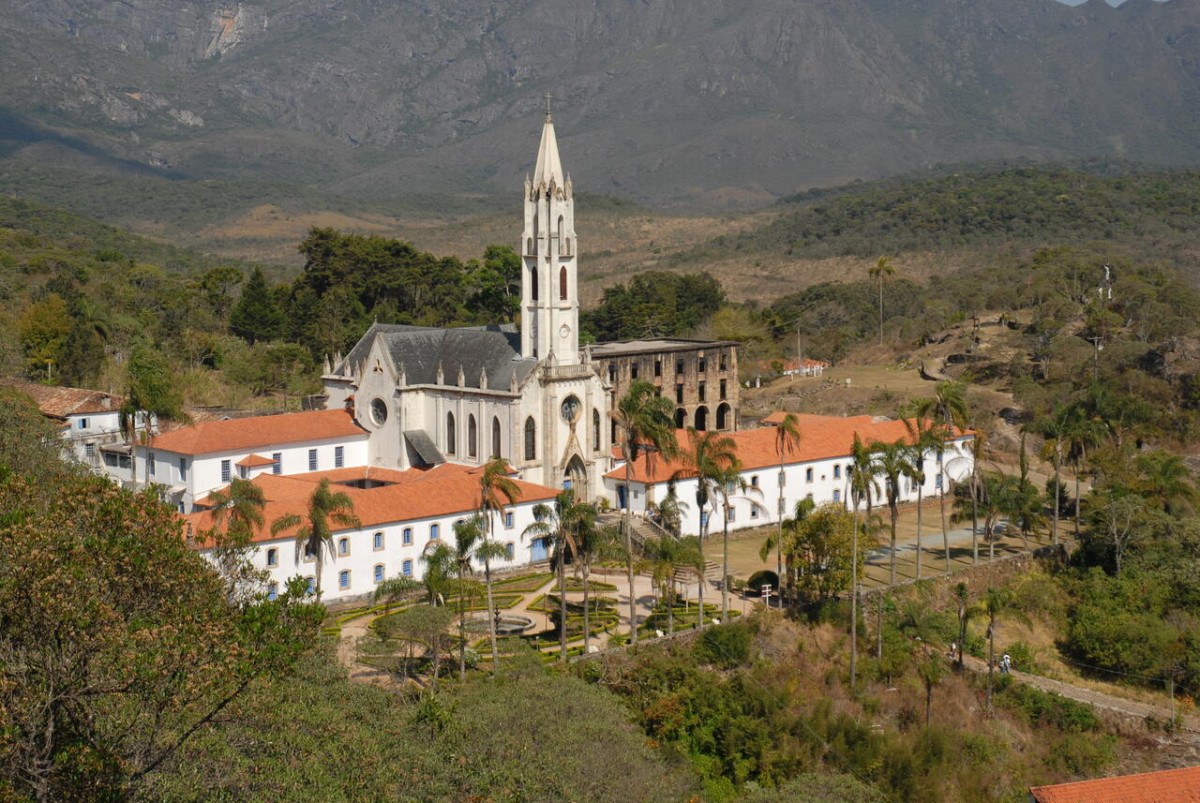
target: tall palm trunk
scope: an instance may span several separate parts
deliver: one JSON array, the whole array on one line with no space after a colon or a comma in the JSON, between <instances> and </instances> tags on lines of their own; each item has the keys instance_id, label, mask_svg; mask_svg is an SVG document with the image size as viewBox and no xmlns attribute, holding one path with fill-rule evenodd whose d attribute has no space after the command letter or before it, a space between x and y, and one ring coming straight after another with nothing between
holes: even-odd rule
<instances>
[{"instance_id":1,"label":"tall palm trunk","mask_svg":"<svg viewBox=\"0 0 1200 803\"><path fill-rule=\"evenodd\" d=\"M978 486L977 477L975 473L976 470L973 462L971 484L972 524L972 542L973 564L978 564Z\"/></svg>"},{"instance_id":2,"label":"tall palm trunk","mask_svg":"<svg viewBox=\"0 0 1200 803\"><path fill-rule=\"evenodd\" d=\"M889 585L895 585L896 572L897 554L896 550L897 540L898 510L898 502L894 497L889 499L890 519L891 524L890 531L890 542L891 552Z\"/></svg>"},{"instance_id":3,"label":"tall palm trunk","mask_svg":"<svg viewBox=\"0 0 1200 803\"><path fill-rule=\"evenodd\" d=\"M492 665L492 677L496 678L498 670L498 648L496 626L496 612L493 601L492 577L490 571L490 556L485 548L484 565L487 611ZM493 512L488 511L488 531L489 543L492 538L494 523Z\"/></svg>"},{"instance_id":4,"label":"tall palm trunk","mask_svg":"<svg viewBox=\"0 0 1200 803\"><path fill-rule=\"evenodd\" d=\"M729 517L728 499L726 498L723 505L723 571L721 587L722 591L722 623L727 623L729 619L729 531L728 527Z\"/></svg>"},{"instance_id":5,"label":"tall palm trunk","mask_svg":"<svg viewBox=\"0 0 1200 803\"><path fill-rule=\"evenodd\" d=\"M674 621L673 614L675 590L675 580L674 573L675 569L673 565L671 573L668 583L667 594L668 634L673 635L674 627Z\"/></svg>"},{"instance_id":6,"label":"tall palm trunk","mask_svg":"<svg viewBox=\"0 0 1200 803\"><path fill-rule=\"evenodd\" d=\"M1060 470L1061 458L1056 449L1055 461L1054 465L1055 471L1054 479L1055 485L1054 508L1053 514L1052 533L1052 545L1058 547L1058 534L1060 510Z\"/></svg>"},{"instance_id":7,"label":"tall palm trunk","mask_svg":"<svg viewBox=\"0 0 1200 803\"><path fill-rule=\"evenodd\" d=\"M558 566L560 601L560 660L565 663L567 656L567 609L565 575L565 555L559 555Z\"/></svg>"},{"instance_id":8,"label":"tall palm trunk","mask_svg":"<svg viewBox=\"0 0 1200 803\"><path fill-rule=\"evenodd\" d=\"M583 617L584 639L584 655L590 654L590 623L589 608L590 586L590 569L585 562L582 567L583 577Z\"/></svg>"},{"instance_id":9,"label":"tall palm trunk","mask_svg":"<svg viewBox=\"0 0 1200 803\"><path fill-rule=\"evenodd\" d=\"M1075 460L1075 488L1074 537L1078 542L1080 531L1080 467L1081 461Z\"/></svg>"},{"instance_id":10,"label":"tall palm trunk","mask_svg":"<svg viewBox=\"0 0 1200 803\"><path fill-rule=\"evenodd\" d=\"M634 558L631 528L632 472L632 454L628 452L625 456L625 514L623 522L629 595L630 630L630 645L636 645L638 634L634 569Z\"/></svg>"},{"instance_id":11,"label":"tall palm trunk","mask_svg":"<svg viewBox=\"0 0 1200 803\"><path fill-rule=\"evenodd\" d=\"M708 527L708 522L705 518L703 507L701 507L700 512L701 522L700 535L698 546L700 556L698 576L698 629L702 629L705 623L704 616L704 596L703 591L705 583L705 577L706 565L704 555L704 545L706 538Z\"/></svg>"},{"instance_id":12,"label":"tall palm trunk","mask_svg":"<svg viewBox=\"0 0 1200 803\"><path fill-rule=\"evenodd\" d=\"M994 641L995 619L994 613L990 613L989 618L988 636L989 642L989 652L986 702L987 710L991 712L992 706L993 678L995 660L994 657Z\"/></svg>"},{"instance_id":13,"label":"tall palm trunk","mask_svg":"<svg viewBox=\"0 0 1200 803\"><path fill-rule=\"evenodd\" d=\"M916 547L917 551L916 562L916 576L919 581L922 577L922 550L922 519L923 511L922 507L923 503L923 479L918 484L918 496L917 500L918 504L916 526Z\"/></svg>"},{"instance_id":14,"label":"tall palm trunk","mask_svg":"<svg viewBox=\"0 0 1200 803\"><path fill-rule=\"evenodd\" d=\"M944 460L939 460L939 475L942 480L941 487L939 491L939 498L940 514L943 538L943 543L946 566L946 574L949 575L951 570L951 556L948 535L948 526L945 501L946 491L949 485L948 478L944 469Z\"/></svg>"},{"instance_id":15,"label":"tall palm trunk","mask_svg":"<svg viewBox=\"0 0 1200 803\"><path fill-rule=\"evenodd\" d=\"M778 487L777 522L777 570L776 574L782 585L783 571L782 542L784 502L784 460L781 452L780 463L780 471L777 479Z\"/></svg>"},{"instance_id":16,"label":"tall palm trunk","mask_svg":"<svg viewBox=\"0 0 1200 803\"><path fill-rule=\"evenodd\" d=\"M853 506L852 559L851 610L851 633L850 682L851 692L855 691L856 681L857 649L857 609L858 593L857 586L858 522L857 513L858 507L856 499Z\"/></svg>"},{"instance_id":17,"label":"tall palm trunk","mask_svg":"<svg viewBox=\"0 0 1200 803\"><path fill-rule=\"evenodd\" d=\"M466 632L465 629L465 587L462 575L462 569L460 566L459 589L459 624L460 628L459 639L459 649L460 681L465 681L465 672L466 668L465 659Z\"/></svg>"}]
</instances>

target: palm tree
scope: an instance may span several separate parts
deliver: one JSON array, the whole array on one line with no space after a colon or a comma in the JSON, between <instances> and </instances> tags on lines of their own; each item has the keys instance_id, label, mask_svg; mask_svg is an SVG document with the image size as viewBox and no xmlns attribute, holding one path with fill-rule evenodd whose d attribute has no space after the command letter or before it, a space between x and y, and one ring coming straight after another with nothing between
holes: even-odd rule
<instances>
[{"instance_id":1,"label":"palm tree","mask_svg":"<svg viewBox=\"0 0 1200 803\"><path fill-rule=\"evenodd\" d=\"M1011 592L1004 588L989 588L978 607L978 611L988 618L987 636L989 645L988 668L988 676L986 702L987 708L990 712L992 706L993 677L995 662L995 647L994 642L997 623L1000 617L1012 613L1013 601Z\"/></svg>"},{"instance_id":2,"label":"palm tree","mask_svg":"<svg viewBox=\"0 0 1200 803\"><path fill-rule=\"evenodd\" d=\"M551 539L553 549L551 561L558 575L560 600L560 660L565 662L567 657L567 622L566 577L565 566L568 559L575 560L579 551L581 530L594 525L595 511L590 505L575 500L572 490L564 490L558 494L553 505L538 504L533 511L535 521L524 530L523 534Z\"/></svg>"},{"instance_id":3,"label":"palm tree","mask_svg":"<svg viewBox=\"0 0 1200 803\"><path fill-rule=\"evenodd\" d=\"M642 380L634 380L624 398L620 399L615 410L610 414L619 427L625 461L624 512L622 523L625 542L630 618L630 644L637 643L636 593L634 586L634 557L631 526L631 505L633 466L640 453L645 453L647 474L653 476L653 463L657 454L668 460L678 452L674 426L674 403L660 395L654 385Z\"/></svg>"},{"instance_id":4,"label":"palm tree","mask_svg":"<svg viewBox=\"0 0 1200 803\"><path fill-rule=\"evenodd\" d=\"M883 302L883 287L885 280L889 280L894 274L895 270L889 257L881 256L869 270L869 277L878 281L879 317L880 346L884 343L883 330L884 319Z\"/></svg>"},{"instance_id":5,"label":"palm tree","mask_svg":"<svg viewBox=\"0 0 1200 803\"><path fill-rule=\"evenodd\" d=\"M586 655L590 652L590 575L592 563L599 557L606 553L613 540L614 534L610 529L597 527L594 515L586 522L582 522L578 534L578 561L576 565L577 571L581 576L583 585L583 607L584 651Z\"/></svg>"},{"instance_id":6,"label":"palm tree","mask_svg":"<svg viewBox=\"0 0 1200 803\"><path fill-rule=\"evenodd\" d=\"M647 541L645 547L646 559L649 565L652 577L666 606L668 622L668 633L673 634L674 630L675 580L677 572L682 568L702 568L702 557L696 537L676 538L665 534L657 539Z\"/></svg>"},{"instance_id":7,"label":"palm tree","mask_svg":"<svg viewBox=\"0 0 1200 803\"><path fill-rule=\"evenodd\" d=\"M874 472L883 477L887 504L890 512L891 554L889 584L894 585L897 559L896 547L899 499L901 494L901 478L914 476L915 470L911 462L909 448L904 439L900 439L892 443L874 442L872 446Z\"/></svg>"},{"instance_id":8,"label":"palm tree","mask_svg":"<svg viewBox=\"0 0 1200 803\"><path fill-rule=\"evenodd\" d=\"M1189 512L1193 509L1196 496L1195 486L1190 481L1191 473L1182 457L1162 450L1157 450L1137 456L1136 462L1141 477L1139 483L1144 494L1162 508L1166 513L1174 515Z\"/></svg>"},{"instance_id":9,"label":"palm tree","mask_svg":"<svg viewBox=\"0 0 1200 803\"><path fill-rule=\"evenodd\" d=\"M933 690L941 681L945 672L945 665L941 656L935 651L931 651L917 667L919 675L925 687L926 693L926 728L928 729L931 723L931 715Z\"/></svg>"},{"instance_id":10,"label":"palm tree","mask_svg":"<svg viewBox=\"0 0 1200 803\"><path fill-rule=\"evenodd\" d=\"M420 556L419 560L425 567L422 578L428 604L433 607L444 606L449 581L455 570L455 550L447 543L441 540L430 542Z\"/></svg>"},{"instance_id":11,"label":"palm tree","mask_svg":"<svg viewBox=\"0 0 1200 803\"><path fill-rule=\"evenodd\" d=\"M1080 524L1080 477L1083 464L1087 461L1088 450L1100 445L1104 440L1107 430L1103 422L1089 415L1085 404L1078 402L1069 407L1070 413L1064 436L1066 443L1066 457L1072 463L1075 475L1075 509L1074 536L1078 541Z\"/></svg>"},{"instance_id":12,"label":"palm tree","mask_svg":"<svg viewBox=\"0 0 1200 803\"><path fill-rule=\"evenodd\" d=\"M222 531L229 535L249 537L256 530L264 525L263 512L265 499L262 489L251 481L233 477L227 489L212 491L208 497L208 502L212 507L212 520L214 528Z\"/></svg>"},{"instance_id":13,"label":"palm tree","mask_svg":"<svg viewBox=\"0 0 1200 803\"><path fill-rule=\"evenodd\" d=\"M293 513L281 516L271 524L272 535L299 526L295 533L296 560L303 554L315 559L315 593L320 597L323 566L323 553L327 550L331 559L337 560L333 539L333 524L344 528L357 527L362 525L354 513L353 502L346 493L332 491L329 479L323 477L310 498L306 520Z\"/></svg>"},{"instance_id":14,"label":"palm tree","mask_svg":"<svg viewBox=\"0 0 1200 803\"><path fill-rule=\"evenodd\" d=\"M777 556L777 577L782 578L783 572L782 546L784 509L785 461L785 454L799 448L801 438L796 416L789 412L776 428L775 446L779 459L777 519L778 519L776 552Z\"/></svg>"},{"instance_id":15,"label":"palm tree","mask_svg":"<svg viewBox=\"0 0 1200 803\"><path fill-rule=\"evenodd\" d=\"M924 467L926 455L932 450L936 450L945 440L941 427L923 418L905 419L905 425L912 442L909 447L909 462L912 469L911 476L917 487L916 552L916 577L919 581L922 577L923 489L926 479ZM947 573L949 573L949 562L947 561Z\"/></svg>"},{"instance_id":16,"label":"palm tree","mask_svg":"<svg viewBox=\"0 0 1200 803\"><path fill-rule=\"evenodd\" d=\"M968 605L969 593L968 588L965 582L960 582L955 587L954 596L958 603L959 638L956 659L957 667L960 672L963 671L965 646L968 622L976 609Z\"/></svg>"},{"instance_id":17,"label":"palm tree","mask_svg":"<svg viewBox=\"0 0 1200 803\"><path fill-rule=\"evenodd\" d=\"M850 465L847 478L848 486L848 495L852 503L853 529L851 601L852 601L850 682L852 691L856 684L857 652L858 556L858 510L860 502L865 502L869 519L873 496L878 493L878 483L873 469L870 449L863 444L857 433L854 433Z\"/></svg>"},{"instance_id":18,"label":"palm tree","mask_svg":"<svg viewBox=\"0 0 1200 803\"><path fill-rule=\"evenodd\" d=\"M694 477L697 482L696 501L701 514L701 548L710 523L704 519L704 511L710 501L721 500L724 519L723 532L722 621L728 621L728 547L729 499L732 489L746 486L741 477L741 464L736 454L737 442L727 435L713 431L700 432L689 428L689 447L680 454L683 465L679 475ZM700 615L703 622L703 576L700 585Z\"/></svg>"},{"instance_id":19,"label":"palm tree","mask_svg":"<svg viewBox=\"0 0 1200 803\"><path fill-rule=\"evenodd\" d=\"M466 580L474 575L473 563L477 558L477 551L484 542L484 522L481 515L477 514L468 519L456 522L453 527L455 542L450 559L454 574L458 582L460 680L465 680L466 662L465 652L466 642L465 619L467 589Z\"/></svg>"},{"instance_id":20,"label":"palm tree","mask_svg":"<svg viewBox=\"0 0 1200 803\"><path fill-rule=\"evenodd\" d=\"M485 517L487 528L487 538L476 547L476 557L484 562L487 611L492 664L492 676L496 675L498 668L498 650L496 628L498 614L493 603L492 582L490 568L491 561L506 556L503 547L494 541L495 516L505 514L508 505L514 504L521 494L520 487L508 476L508 464L501 458L496 458L483 465L480 482L480 513Z\"/></svg>"},{"instance_id":21,"label":"palm tree","mask_svg":"<svg viewBox=\"0 0 1200 803\"><path fill-rule=\"evenodd\" d=\"M935 386L935 395L918 403L917 416L929 418L940 424L944 430L943 436L936 445L938 466L942 482L939 492L939 498L944 550L948 574L950 570L950 551L945 498L953 480L946 470L945 452L947 438L952 436L956 428L960 431L964 431L968 428L969 410L966 400L966 387L964 383L955 381L942 381Z\"/></svg>"},{"instance_id":22,"label":"palm tree","mask_svg":"<svg viewBox=\"0 0 1200 803\"><path fill-rule=\"evenodd\" d=\"M1057 547L1060 509L1061 477L1061 469L1067 437L1069 432L1070 416L1069 408L1057 404L1051 413L1033 422L1030 429L1044 438L1042 456L1050 460L1054 471L1053 479L1054 487L1052 530L1052 544Z\"/></svg>"}]
</instances>

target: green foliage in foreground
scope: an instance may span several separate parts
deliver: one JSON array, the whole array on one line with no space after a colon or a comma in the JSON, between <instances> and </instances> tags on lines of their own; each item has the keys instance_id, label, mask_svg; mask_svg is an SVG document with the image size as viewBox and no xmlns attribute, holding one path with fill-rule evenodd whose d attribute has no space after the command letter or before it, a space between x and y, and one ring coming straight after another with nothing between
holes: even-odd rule
<instances>
[{"instance_id":1,"label":"green foliage in foreground","mask_svg":"<svg viewBox=\"0 0 1200 803\"><path fill-rule=\"evenodd\" d=\"M665 763L628 724L618 703L606 692L569 677L544 674L535 663L494 683L475 683L441 692L436 704L409 702L389 691L349 683L329 653L321 653L304 660L293 678L278 678L252 694L226 722L191 743L173 769L156 777L146 797L175 800L299 799L329 801L386 800L408 801L485 799L497 801L666 801L686 799L693 786L686 769Z\"/></svg>"}]
</instances>

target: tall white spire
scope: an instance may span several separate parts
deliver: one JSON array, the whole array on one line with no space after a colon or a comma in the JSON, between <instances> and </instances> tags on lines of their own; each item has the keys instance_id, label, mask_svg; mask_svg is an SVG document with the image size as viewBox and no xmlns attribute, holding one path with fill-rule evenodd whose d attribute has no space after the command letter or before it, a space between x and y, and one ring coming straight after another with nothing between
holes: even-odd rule
<instances>
[{"instance_id":1,"label":"tall white spire","mask_svg":"<svg viewBox=\"0 0 1200 803\"><path fill-rule=\"evenodd\" d=\"M550 97L547 93L546 100L546 112L532 184L536 188L545 188L553 182L555 186L562 187L565 182L550 107Z\"/></svg>"}]
</instances>

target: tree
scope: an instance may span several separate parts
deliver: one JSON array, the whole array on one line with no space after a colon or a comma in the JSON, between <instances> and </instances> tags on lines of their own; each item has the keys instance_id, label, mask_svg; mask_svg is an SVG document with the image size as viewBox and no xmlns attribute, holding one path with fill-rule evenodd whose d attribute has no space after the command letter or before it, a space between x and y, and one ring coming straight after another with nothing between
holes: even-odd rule
<instances>
[{"instance_id":1,"label":"tree","mask_svg":"<svg viewBox=\"0 0 1200 803\"><path fill-rule=\"evenodd\" d=\"M384 601L385 614L391 612L391 607L408 596L421 587L420 583L410 577L400 576L385 579L377 584L372 598L376 603Z\"/></svg>"},{"instance_id":2,"label":"tree","mask_svg":"<svg viewBox=\"0 0 1200 803\"><path fill-rule=\"evenodd\" d=\"M426 604L436 607L445 605L446 596L450 589L450 580L455 572L455 550L448 543L439 540L428 545L419 558L424 567L421 584L425 588Z\"/></svg>"},{"instance_id":3,"label":"tree","mask_svg":"<svg viewBox=\"0 0 1200 803\"><path fill-rule=\"evenodd\" d=\"M1106 430L1102 422L1090 416L1085 405L1080 403L1076 403L1071 406L1064 434L1067 458L1072 464L1075 476L1075 511L1074 534L1077 540L1079 535L1081 508L1080 479L1083 465L1087 460L1088 451L1103 442Z\"/></svg>"},{"instance_id":4,"label":"tree","mask_svg":"<svg viewBox=\"0 0 1200 803\"><path fill-rule=\"evenodd\" d=\"M250 481L234 478L228 488L211 492L208 499L211 509L212 530L208 534L214 545L212 553L216 566L228 584L230 596L235 599L256 593L266 577L265 573L254 569L251 558L255 550L251 543L254 533L264 525L263 513L265 498L261 488Z\"/></svg>"},{"instance_id":5,"label":"tree","mask_svg":"<svg viewBox=\"0 0 1200 803\"><path fill-rule=\"evenodd\" d=\"M871 447L873 458L873 471L883 478L886 499L890 514L891 550L889 584L894 585L895 579L897 555L896 548L899 499L901 495L901 478L914 476L915 470L911 462L909 448L903 438L892 443L874 442Z\"/></svg>"},{"instance_id":6,"label":"tree","mask_svg":"<svg viewBox=\"0 0 1200 803\"><path fill-rule=\"evenodd\" d=\"M675 585L677 573L682 569L694 570L701 576L703 569L703 557L696 537L678 538L667 534L655 539L648 540L644 547L646 561L649 565L652 579L666 608L668 624L668 634L673 634L674 630Z\"/></svg>"},{"instance_id":7,"label":"tree","mask_svg":"<svg viewBox=\"0 0 1200 803\"><path fill-rule=\"evenodd\" d=\"M952 487L953 479L946 470L947 466L944 458L946 449L946 437L951 436L956 428L960 431L964 431L968 428L969 410L966 400L966 387L963 383L954 381L942 381L935 386L935 396L918 402L916 414L921 417L928 418L941 424L944 431L943 436L936 445L939 471L942 478L942 485L939 492L939 501L945 558L948 574L951 560L945 499L947 492Z\"/></svg>"},{"instance_id":8,"label":"tree","mask_svg":"<svg viewBox=\"0 0 1200 803\"><path fill-rule=\"evenodd\" d=\"M276 519L271 526L273 536L295 528L294 536L297 562L302 555L315 560L315 593L320 597L324 560L324 551L328 551L331 560L336 560L336 551L333 539L333 524L344 528L357 527L362 524L354 513L353 502L346 493L332 490L329 478L322 478L310 497L306 519L294 514L286 514Z\"/></svg>"},{"instance_id":9,"label":"tree","mask_svg":"<svg viewBox=\"0 0 1200 803\"><path fill-rule=\"evenodd\" d=\"M783 517L784 511L785 454L799 448L801 435L798 426L796 416L789 412L776 428L775 447L779 458L778 493L778 501L776 513L778 521L777 534L778 544L776 548L777 554L777 577L783 577L782 554Z\"/></svg>"},{"instance_id":10,"label":"tree","mask_svg":"<svg viewBox=\"0 0 1200 803\"><path fill-rule=\"evenodd\" d=\"M139 434L144 441L150 435L153 419L170 420L183 420L187 418L183 410L181 397L174 383L171 367L162 353L146 343L139 343L133 347L128 365L129 379L128 392L119 412L119 420L122 431L131 443L137 442ZM136 465L131 461L131 477L136 483ZM148 464L145 470L145 485L149 485Z\"/></svg>"},{"instance_id":11,"label":"tree","mask_svg":"<svg viewBox=\"0 0 1200 803\"><path fill-rule=\"evenodd\" d=\"M1054 471L1053 477L1054 493L1051 541L1054 546L1058 546L1059 519L1061 506L1060 495L1062 487L1061 480L1061 469L1070 423L1070 408L1057 404L1051 413L1036 420L1030 428L1044 439L1042 457L1050 460Z\"/></svg>"},{"instance_id":12,"label":"tree","mask_svg":"<svg viewBox=\"0 0 1200 803\"><path fill-rule=\"evenodd\" d=\"M229 317L229 326L232 333L252 344L262 341L271 341L281 336L284 322L283 315L261 269L256 265L242 291L241 296L230 312Z\"/></svg>"},{"instance_id":13,"label":"tree","mask_svg":"<svg viewBox=\"0 0 1200 803\"><path fill-rule=\"evenodd\" d=\"M380 635L386 641L398 637L425 647L430 660L431 680L432 689L437 692L442 656L451 649L453 644L449 630L453 620L453 614L447 608L421 604L417 604L395 615L378 620L380 624Z\"/></svg>"},{"instance_id":14,"label":"tree","mask_svg":"<svg viewBox=\"0 0 1200 803\"><path fill-rule=\"evenodd\" d=\"M26 374L33 378L42 377L48 382L52 381L54 369L60 362L63 350L72 327L72 322L66 302L57 293L51 293L43 299L28 305L21 317L18 325L21 344L24 352Z\"/></svg>"},{"instance_id":15,"label":"tree","mask_svg":"<svg viewBox=\"0 0 1200 803\"><path fill-rule=\"evenodd\" d=\"M708 529L708 522L704 521L704 512L710 503L720 500L723 519L722 622L728 622L728 580L729 576L728 543L729 499L734 490L746 487L741 477L741 464L737 456L736 441L723 433L712 431L702 432L689 428L689 447L682 452L680 456L683 466L678 475L694 477L697 482L696 501L702 517L701 548ZM703 621L702 578L701 582L700 615Z\"/></svg>"},{"instance_id":16,"label":"tree","mask_svg":"<svg viewBox=\"0 0 1200 803\"><path fill-rule=\"evenodd\" d=\"M652 475L656 455L669 460L678 452L673 420L674 406L670 400L660 395L654 385L642 380L635 380L610 414L618 426L622 449L625 458L624 513L622 524L625 544L630 616L630 638L632 645L637 643L636 595L634 591L634 558L631 525L631 505L633 468L638 456L644 454L647 474Z\"/></svg>"},{"instance_id":17,"label":"tree","mask_svg":"<svg viewBox=\"0 0 1200 803\"><path fill-rule=\"evenodd\" d=\"M559 493L552 506L542 503L535 506L533 513L535 521L526 528L522 534L550 539L552 544L551 563L558 575L560 603L560 660L565 662L567 657L567 625L568 609L566 597L566 562L577 558L583 530L594 526L595 510L588 504L575 500L573 492L568 489Z\"/></svg>"},{"instance_id":18,"label":"tree","mask_svg":"<svg viewBox=\"0 0 1200 803\"><path fill-rule=\"evenodd\" d=\"M467 582L474 574L473 562L477 560L479 548L484 545L485 525L482 516L477 514L468 519L456 522L453 527L455 543L453 549L452 561L454 574L457 580L458 590L459 633L459 668L460 680L465 680L466 668L466 636L465 619L468 591Z\"/></svg>"},{"instance_id":19,"label":"tree","mask_svg":"<svg viewBox=\"0 0 1200 803\"><path fill-rule=\"evenodd\" d=\"M917 671L925 687L926 695L926 728L930 727L932 705L933 689L941 682L945 673L945 663L939 654L935 651L930 651L923 660L918 664Z\"/></svg>"},{"instance_id":20,"label":"tree","mask_svg":"<svg viewBox=\"0 0 1200 803\"><path fill-rule=\"evenodd\" d=\"M965 582L960 582L955 586L954 595L957 602L957 615L959 626L959 636L956 654L956 663L959 673L964 669L964 656L966 644L968 622L977 609L969 605L969 591Z\"/></svg>"},{"instance_id":21,"label":"tree","mask_svg":"<svg viewBox=\"0 0 1200 803\"><path fill-rule=\"evenodd\" d=\"M883 326L884 321L883 290L884 282L889 281L895 272L891 259L885 256L881 256L868 272L870 278L877 280L878 284L879 319L879 328L880 346L884 343Z\"/></svg>"},{"instance_id":22,"label":"tree","mask_svg":"<svg viewBox=\"0 0 1200 803\"><path fill-rule=\"evenodd\" d=\"M851 454L851 462L848 472L848 494L852 503L855 533L853 543L856 549L858 542L858 512L860 503L865 503L867 520L871 519L872 500L878 492L878 483L874 470L871 452L855 432L853 439ZM852 561L854 569L851 586L851 662L850 673L852 691L856 684L857 654L857 631L859 556L855 554ZM862 526L866 530L866 521Z\"/></svg>"},{"instance_id":23,"label":"tree","mask_svg":"<svg viewBox=\"0 0 1200 803\"><path fill-rule=\"evenodd\" d=\"M926 476L924 467L926 456L931 450L936 450L939 444L944 443L944 434L940 427L923 418L905 419L905 425L911 440L908 459L911 469L910 475L917 488L916 555L916 579L922 579L923 552L922 544L923 522L923 487L926 481ZM947 573L951 570L947 562Z\"/></svg>"},{"instance_id":24,"label":"tree","mask_svg":"<svg viewBox=\"0 0 1200 803\"><path fill-rule=\"evenodd\" d=\"M231 606L222 578L182 539L177 515L150 493L132 494L104 478L65 476L49 486L10 476L0 487L0 657L0 706L5 722L0 731L0 784L19 796L40 800L121 799L138 791L156 771L169 766L183 746L208 727L261 678L286 674L298 656L315 644L325 609L304 599L302 583L291 583L274 601L259 596Z\"/></svg>"},{"instance_id":25,"label":"tree","mask_svg":"<svg viewBox=\"0 0 1200 803\"><path fill-rule=\"evenodd\" d=\"M218 266L207 271L202 275L198 283L199 288L212 308L213 312L218 319L224 319L229 312L231 303L230 295L233 289L242 283L245 277L240 269L230 266ZM255 271L261 273L259 269L255 267Z\"/></svg>"},{"instance_id":26,"label":"tree","mask_svg":"<svg viewBox=\"0 0 1200 803\"><path fill-rule=\"evenodd\" d=\"M494 518L506 512L508 505L514 504L521 494L520 486L510 478L508 464L502 459L497 457L484 465L480 475L480 503L479 510L487 524L487 539L476 548L477 559L482 559L484 564L487 611L493 677L497 674L499 661L496 628L499 612L494 608L490 567L493 560L502 558L505 554L503 547L494 541Z\"/></svg>"},{"instance_id":27,"label":"tree","mask_svg":"<svg viewBox=\"0 0 1200 803\"><path fill-rule=\"evenodd\" d=\"M521 258L511 247L503 245L488 245L485 250L482 264L475 263L470 279L476 291L469 306L486 322L513 321L520 304L521 280Z\"/></svg>"},{"instance_id":28,"label":"tree","mask_svg":"<svg viewBox=\"0 0 1200 803\"><path fill-rule=\"evenodd\" d=\"M1092 527L1092 534L1112 548L1115 565L1115 575L1120 578L1124 554L1129 546L1147 535L1146 519L1147 507L1143 499L1135 494L1118 489L1105 489L1089 498L1090 520Z\"/></svg>"},{"instance_id":29,"label":"tree","mask_svg":"<svg viewBox=\"0 0 1200 803\"><path fill-rule=\"evenodd\" d=\"M1138 485L1140 491L1148 501L1168 514L1177 517L1195 510L1196 490L1191 481L1191 472L1181 456L1161 450L1155 450L1137 455L1135 463L1140 475Z\"/></svg>"},{"instance_id":30,"label":"tree","mask_svg":"<svg viewBox=\"0 0 1200 803\"><path fill-rule=\"evenodd\" d=\"M995 635L998 621L1003 616L1012 612L1013 600L1011 592L1005 588L988 588L984 598L979 604L978 608L980 613L986 616L988 620L987 634L988 644L988 669L986 703L989 712L992 708L993 679L995 663Z\"/></svg>"},{"instance_id":31,"label":"tree","mask_svg":"<svg viewBox=\"0 0 1200 803\"><path fill-rule=\"evenodd\" d=\"M811 602L822 602L832 598L848 587L852 589L855 578L861 570L864 556L873 545L866 532L858 528L855 514L836 503L830 503L813 509L789 523L791 534L788 545L794 561L806 567L798 580L798 591Z\"/></svg>"},{"instance_id":32,"label":"tree","mask_svg":"<svg viewBox=\"0 0 1200 803\"><path fill-rule=\"evenodd\" d=\"M610 548L620 535L611 529L596 526L595 517L591 517L588 523L580 529L579 535L577 572L582 576L583 590L583 612L584 646L585 655L590 652L590 575L593 562L600 557L610 552Z\"/></svg>"}]
</instances>

